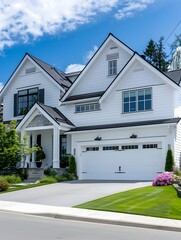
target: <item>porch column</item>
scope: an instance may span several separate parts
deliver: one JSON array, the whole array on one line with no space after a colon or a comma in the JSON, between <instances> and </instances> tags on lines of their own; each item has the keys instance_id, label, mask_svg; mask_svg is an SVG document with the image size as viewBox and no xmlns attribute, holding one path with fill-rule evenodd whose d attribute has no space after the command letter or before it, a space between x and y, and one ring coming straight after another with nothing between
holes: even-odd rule
<instances>
[{"instance_id":1,"label":"porch column","mask_svg":"<svg viewBox=\"0 0 181 240\"><path fill-rule=\"evenodd\" d=\"M22 158L21 157L20 167L23 168L25 167L25 160ZM21 131L20 134L21 143L23 140L23 135L26 133L23 131Z\"/></svg>"},{"instance_id":2,"label":"porch column","mask_svg":"<svg viewBox=\"0 0 181 240\"><path fill-rule=\"evenodd\" d=\"M59 157L60 155L59 156L60 148L59 150L60 146L60 142L59 129L55 128L53 130L53 168L60 168L60 161Z\"/></svg>"},{"instance_id":3,"label":"porch column","mask_svg":"<svg viewBox=\"0 0 181 240\"><path fill-rule=\"evenodd\" d=\"M32 152L32 157L31 168L36 168L35 157L35 152ZM32 146L31 147L35 146L36 144L35 134L33 131L32 136Z\"/></svg>"}]
</instances>

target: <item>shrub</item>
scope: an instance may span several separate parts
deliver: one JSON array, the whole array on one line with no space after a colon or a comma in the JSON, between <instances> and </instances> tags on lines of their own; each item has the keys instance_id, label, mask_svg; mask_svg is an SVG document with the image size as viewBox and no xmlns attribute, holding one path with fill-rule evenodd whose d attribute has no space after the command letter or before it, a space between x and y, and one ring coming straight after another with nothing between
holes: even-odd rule
<instances>
[{"instance_id":1,"label":"shrub","mask_svg":"<svg viewBox=\"0 0 181 240\"><path fill-rule=\"evenodd\" d=\"M21 183L22 181L20 177L15 175L8 175L10 176L6 176L6 178L7 182L11 184L16 183Z\"/></svg>"},{"instance_id":2,"label":"shrub","mask_svg":"<svg viewBox=\"0 0 181 240\"><path fill-rule=\"evenodd\" d=\"M6 179L2 177L0 177L0 191L7 191L9 187L9 185Z\"/></svg>"},{"instance_id":3,"label":"shrub","mask_svg":"<svg viewBox=\"0 0 181 240\"><path fill-rule=\"evenodd\" d=\"M71 156L69 160L69 166L68 173L71 174L75 175L76 177L77 173L76 168L76 164L75 157L73 156Z\"/></svg>"},{"instance_id":4,"label":"shrub","mask_svg":"<svg viewBox=\"0 0 181 240\"><path fill-rule=\"evenodd\" d=\"M170 149L168 149L166 159L165 167L165 171L172 172L173 170L174 162L173 153L172 155L172 150Z\"/></svg>"},{"instance_id":5,"label":"shrub","mask_svg":"<svg viewBox=\"0 0 181 240\"><path fill-rule=\"evenodd\" d=\"M44 171L44 173L46 176L50 176L55 177L57 174L56 170L50 168L46 168Z\"/></svg>"},{"instance_id":6,"label":"shrub","mask_svg":"<svg viewBox=\"0 0 181 240\"><path fill-rule=\"evenodd\" d=\"M39 182L42 183L56 183L57 181L54 177L48 176L50 177L45 177L41 178Z\"/></svg>"},{"instance_id":7,"label":"shrub","mask_svg":"<svg viewBox=\"0 0 181 240\"><path fill-rule=\"evenodd\" d=\"M164 186L171 185L173 181L172 180L172 173L165 173L157 175L155 179L153 181L152 185L155 186Z\"/></svg>"},{"instance_id":8,"label":"shrub","mask_svg":"<svg viewBox=\"0 0 181 240\"><path fill-rule=\"evenodd\" d=\"M19 170L18 168L18 173L22 181L26 179L28 179L28 169L24 168L20 168Z\"/></svg>"},{"instance_id":9,"label":"shrub","mask_svg":"<svg viewBox=\"0 0 181 240\"><path fill-rule=\"evenodd\" d=\"M70 180L66 178L68 177L61 175L63 176L57 176L56 178L57 182L60 182Z\"/></svg>"}]
</instances>

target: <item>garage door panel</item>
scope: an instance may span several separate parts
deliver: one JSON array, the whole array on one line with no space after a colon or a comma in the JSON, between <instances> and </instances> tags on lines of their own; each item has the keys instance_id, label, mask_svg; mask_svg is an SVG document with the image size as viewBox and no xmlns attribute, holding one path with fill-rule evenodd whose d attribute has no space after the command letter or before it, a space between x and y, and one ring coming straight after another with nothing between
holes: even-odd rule
<instances>
[{"instance_id":1,"label":"garage door panel","mask_svg":"<svg viewBox=\"0 0 181 240\"><path fill-rule=\"evenodd\" d=\"M152 180L158 172L162 172L164 164L162 160L162 149L130 149L122 151L92 151L82 152L81 156L82 166L82 179L90 179L111 180Z\"/></svg>"}]
</instances>

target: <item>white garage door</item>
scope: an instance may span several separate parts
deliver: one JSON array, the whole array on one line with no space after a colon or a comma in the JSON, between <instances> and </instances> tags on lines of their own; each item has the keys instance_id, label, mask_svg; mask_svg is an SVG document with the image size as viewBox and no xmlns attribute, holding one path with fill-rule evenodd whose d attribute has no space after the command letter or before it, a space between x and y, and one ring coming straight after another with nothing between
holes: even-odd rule
<instances>
[{"instance_id":1,"label":"white garage door","mask_svg":"<svg viewBox=\"0 0 181 240\"><path fill-rule=\"evenodd\" d=\"M151 180L155 177L157 173L162 172L164 168L164 161L162 155L161 143L150 143L148 144L142 144L136 145L130 144L120 145L90 146L81 148L81 161L82 165L81 172L81 179L89 179L112 180Z\"/></svg>"}]
</instances>

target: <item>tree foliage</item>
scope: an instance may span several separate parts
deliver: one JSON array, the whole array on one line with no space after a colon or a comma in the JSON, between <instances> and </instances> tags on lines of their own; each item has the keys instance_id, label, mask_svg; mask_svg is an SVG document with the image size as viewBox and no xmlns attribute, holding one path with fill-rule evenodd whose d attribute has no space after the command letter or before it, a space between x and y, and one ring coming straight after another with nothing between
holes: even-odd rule
<instances>
[{"instance_id":1,"label":"tree foliage","mask_svg":"<svg viewBox=\"0 0 181 240\"><path fill-rule=\"evenodd\" d=\"M169 61L167 59L168 57L165 52L164 43L163 45L164 38L162 37L161 36L158 42L159 43L157 43L151 39L148 43L148 44L144 52L145 56L147 61L156 67L160 70L163 71L167 71L168 65L169 65Z\"/></svg>"},{"instance_id":2,"label":"tree foliage","mask_svg":"<svg viewBox=\"0 0 181 240\"><path fill-rule=\"evenodd\" d=\"M168 149L166 159L165 167L165 171L172 172L173 171L174 163L174 158L172 152L172 150L170 149Z\"/></svg>"},{"instance_id":3,"label":"tree foliage","mask_svg":"<svg viewBox=\"0 0 181 240\"><path fill-rule=\"evenodd\" d=\"M11 121L10 125L0 122L0 170L7 169L11 169L15 168L17 163L21 161L21 159L25 162L27 156L33 152L34 151L36 151L40 148L34 147L30 148L29 145L28 135L24 134L21 141L20 140L18 133L16 129L16 121Z\"/></svg>"},{"instance_id":4,"label":"tree foliage","mask_svg":"<svg viewBox=\"0 0 181 240\"><path fill-rule=\"evenodd\" d=\"M16 122L14 121L12 121L10 125L4 124L0 122L0 169L4 169L6 168L10 169L16 166L16 165L20 160L21 159L20 154L20 145L19 138L18 134L16 130Z\"/></svg>"}]
</instances>

